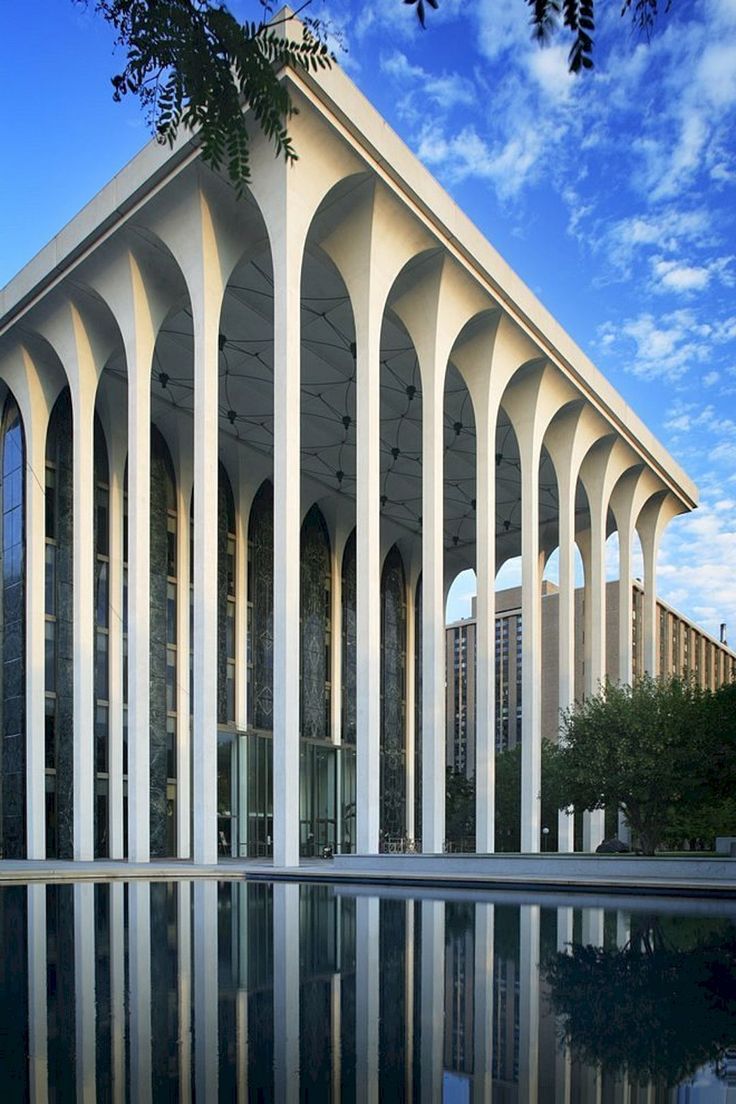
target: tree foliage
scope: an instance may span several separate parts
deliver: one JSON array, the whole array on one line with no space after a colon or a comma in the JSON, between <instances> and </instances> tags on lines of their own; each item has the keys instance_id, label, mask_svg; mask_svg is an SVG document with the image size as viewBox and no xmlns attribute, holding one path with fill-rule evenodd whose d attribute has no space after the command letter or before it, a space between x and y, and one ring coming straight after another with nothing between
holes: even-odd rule
<instances>
[{"instance_id":1,"label":"tree foliage","mask_svg":"<svg viewBox=\"0 0 736 1104\"><path fill-rule=\"evenodd\" d=\"M223 4L209 0L96 0L96 10L115 28L118 44L126 51L126 65L112 80L116 101L127 95L137 95L146 112L147 122L158 139L172 145L180 128L199 131L203 159L213 168L226 167L231 180L240 191L249 178L249 137L243 107L247 103L255 122L278 153L293 162L297 156L286 126L295 110L286 85L279 80L278 71L284 65L306 70L329 67L332 59L328 46L320 38L318 24L297 22L300 40L290 41L282 24L266 22L270 10L263 5L261 21L240 23Z\"/></svg>"},{"instance_id":2,"label":"tree foliage","mask_svg":"<svg viewBox=\"0 0 736 1104\"><path fill-rule=\"evenodd\" d=\"M224 166L238 192L249 181L249 138L243 107L249 105L254 123L288 162L298 157L288 133L288 121L295 111L287 86L277 75L284 64L306 71L329 67L334 60L326 42L326 25L318 19L287 17L299 30L300 40L292 41L284 34L284 25L273 22L270 0L259 0L261 19L239 23L222 0L94 0L96 11L116 30L117 44L125 53L125 67L112 78L115 100L131 95L139 97L151 130L159 140L172 144L181 128L198 132L203 158L214 170ZM593 67L594 0L513 0L529 5L531 36L543 44L560 32L573 36L568 61L570 70L576 73ZM649 36L659 10L668 9L672 0L623 0L622 15L631 15L634 26ZM402 0L414 7L421 27L427 24L427 7L438 9L441 0Z\"/></svg>"},{"instance_id":3,"label":"tree foliage","mask_svg":"<svg viewBox=\"0 0 736 1104\"><path fill-rule=\"evenodd\" d=\"M659 922L634 917L631 941L621 950L575 945L566 953L552 954L543 964L552 1009L561 1017L564 1038L575 1060L638 1080L673 1086L692 1076L699 1067L719 1059L736 1038L736 942L731 924L684 947L667 938Z\"/></svg>"},{"instance_id":4,"label":"tree foliage","mask_svg":"<svg viewBox=\"0 0 736 1104\"><path fill-rule=\"evenodd\" d=\"M733 780L736 769L736 736L734 732L734 690L730 685L713 694L680 679L656 680L646 675L631 686L605 684L601 690L563 715L561 744L552 752L549 775L552 792L560 807L571 805L578 810L615 807L623 811L644 853L651 854L676 829L681 838L700 834L691 830L708 809L714 834L732 811Z\"/></svg>"},{"instance_id":5,"label":"tree foliage","mask_svg":"<svg viewBox=\"0 0 736 1104\"><path fill-rule=\"evenodd\" d=\"M496 776L495 789L496 802L495 811L495 838L497 851L516 852L520 850L521 796L521 744L511 749L497 753L495 763ZM557 850L557 815L556 792L551 792L546 784L548 773L552 768L554 752L552 745L545 741L542 747L542 770L541 825L550 829L545 841L540 839L540 845L546 850Z\"/></svg>"}]
</instances>

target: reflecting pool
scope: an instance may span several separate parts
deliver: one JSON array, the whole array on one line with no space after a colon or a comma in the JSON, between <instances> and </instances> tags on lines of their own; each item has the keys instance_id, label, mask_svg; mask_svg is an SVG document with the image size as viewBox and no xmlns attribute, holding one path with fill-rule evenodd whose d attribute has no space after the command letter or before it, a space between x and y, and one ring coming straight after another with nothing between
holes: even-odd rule
<instances>
[{"instance_id":1,"label":"reflecting pool","mask_svg":"<svg viewBox=\"0 0 736 1104\"><path fill-rule=\"evenodd\" d=\"M437 896L311 884L195 881L7 886L0 889L0 1074L3 1100L383 1101L594 1102L726 1101L736 1099L736 911L696 902L672 912L627 902L626 909L580 908L542 897L511 904L507 896Z\"/></svg>"}]
</instances>

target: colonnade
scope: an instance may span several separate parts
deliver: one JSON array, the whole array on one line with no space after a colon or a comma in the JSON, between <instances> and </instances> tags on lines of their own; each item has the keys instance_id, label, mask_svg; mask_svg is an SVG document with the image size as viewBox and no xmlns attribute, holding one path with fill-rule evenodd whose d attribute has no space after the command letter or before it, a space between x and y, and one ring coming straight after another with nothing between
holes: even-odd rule
<instances>
[{"instance_id":1,"label":"colonnade","mask_svg":"<svg viewBox=\"0 0 736 1104\"><path fill-rule=\"evenodd\" d=\"M363 853L379 849L381 710L381 574L387 551L397 543L408 577L407 643L421 658L407 665L404 701L406 753L421 753L422 850L442 852L445 838L445 599L457 570L472 565L477 571L477 851L494 850L495 642L494 579L503 561L522 554L522 850L540 850L541 722L541 577L545 558L560 548L559 706L567 707L574 697L574 544L582 551L586 587L585 672L589 692L608 674L630 681L630 544L638 531L644 555L643 648L645 670L657 672L656 557L665 523L694 504L695 489L617 395L476 233L447 227L454 210L399 150L409 187L356 128L346 129L314 82L289 74L300 110L292 128L301 159L289 169L254 137L250 193L240 202L185 143L171 157L145 150L122 183L137 199L121 204L102 193L100 222L71 224L82 242L31 287L10 285L9 307L0 325L0 376L21 417L25 452L25 854L36 859L45 855L44 694L45 461L48 422L57 396L68 386L72 410L73 854L80 861L94 857L95 550L93 477L95 415L103 426L109 458L110 854L123 852L123 698L127 709L127 855L142 862L151 856L151 647L161 629L151 612L151 426L166 438L176 474L176 552L184 585L189 565L193 600L177 602L177 853L208 864L218 856L218 509L217 464L225 464L233 488L238 554L235 570L235 724L247 728L247 589L247 517L254 494L265 477L273 483L273 857L278 867L297 864L299 849L300 695L300 538L306 509L316 501L341 542L356 530L356 848ZM619 530L621 670L605 669L605 539L613 528ZM331 740L339 742L342 676L339 647L332 659ZM466 505L454 532L448 532L448 485ZM323 78L334 95L360 95L338 71ZM467 393L471 418L447 394L451 374ZM572 849L570 817L561 817L560 848ZM339 631L339 587L332 588L332 633ZM591 818L585 842L593 848L603 827ZM436 198L435 211L417 196L420 184ZM421 579L421 620L410 615ZM467 453L451 447L456 438L470 443ZM191 650L191 680L181 671Z\"/></svg>"}]
</instances>

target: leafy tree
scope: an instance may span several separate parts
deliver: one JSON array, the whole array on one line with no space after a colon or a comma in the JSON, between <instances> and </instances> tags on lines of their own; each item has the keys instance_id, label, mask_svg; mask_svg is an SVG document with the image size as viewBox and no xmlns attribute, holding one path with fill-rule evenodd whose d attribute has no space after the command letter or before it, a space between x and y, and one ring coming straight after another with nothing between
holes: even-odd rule
<instances>
[{"instance_id":1,"label":"leafy tree","mask_svg":"<svg viewBox=\"0 0 736 1104\"><path fill-rule=\"evenodd\" d=\"M240 23L221 0L94 0L95 10L115 29L118 44L126 53L125 67L111 79L116 101L129 94L139 97L152 131L159 140L172 144L181 128L198 131L203 159L214 169L226 166L231 180L239 192L249 180L249 135L242 106L248 103L254 122L288 162L297 157L286 126L295 109L286 86L277 77L283 65L306 70L329 67L333 59L327 44L325 23L307 16L296 22L301 39L292 42L272 20L271 0L259 0L261 19ZM568 68L576 73L593 67L594 0L513 0L529 5L531 35L543 44L561 31L572 36ZM669 9L671 0L623 0L622 15L630 15L635 28L649 36L660 8ZM427 6L437 10L440 0L402 0L414 7L422 28L426 25ZM311 1L307 0L297 11L301 13Z\"/></svg>"},{"instance_id":2,"label":"leafy tree","mask_svg":"<svg viewBox=\"0 0 736 1104\"><path fill-rule=\"evenodd\" d=\"M115 28L118 43L126 52L126 67L112 78L115 100L131 94L139 97L149 125L158 139L172 145L180 128L199 131L203 158L214 170L226 164L231 181L240 191L249 178L249 135L242 106L247 103L258 126L286 161L294 161L297 155L287 131L288 120L295 112L287 87L277 77L283 65L306 70L328 67L333 59L327 45L320 38L318 21L296 22L301 38L295 42L286 37L284 26L268 21L269 10L263 3L261 20L241 23L218 0L95 0L96 11Z\"/></svg>"},{"instance_id":3,"label":"leafy tree","mask_svg":"<svg viewBox=\"0 0 736 1104\"><path fill-rule=\"evenodd\" d=\"M689 818L717 800L708 763L713 748L722 744L720 733L714 730L715 709L714 697L691 683L674 678L659 681L645 675L632 686L606 684L598 692L563 715L563 742L553 750L550 766L550 787L560 807L571 805L580 810L614 806L623 811L644 852L652 855L677 819L683 827Z\"/></svg>"},{"instance_id":4,"label":"leafy tree","mask_svg":"<svg viewBox=\"0 0 736 1104\"><path fill-rule=\"evenodd\" d=\"M496 849L500 851L515 852L520 850L521 786L521 744L511 749L497 753L495 762L496 776L495 795L496 799L495 814L495 827ZM552 745L545 741L542 748L542 791L541 810L542 826L550 829L546 847L550 850L557 850L557 817L558 807L556 803L557 791L549 788L547 784L548 775L554 768L553 763L554 751Z\"/></svg>"},{"instance_id":5,"label":"leafy tree","mask_svg":"<svg viewBox=\"0 0 736 1104\"><path fill-rule=\"evenodd\" d=\"M466 847L473 843L475 835L475 778L469 778L461 771L448 767L446 773L446 839L454 846Z\"/></svg>"}]
</instances>

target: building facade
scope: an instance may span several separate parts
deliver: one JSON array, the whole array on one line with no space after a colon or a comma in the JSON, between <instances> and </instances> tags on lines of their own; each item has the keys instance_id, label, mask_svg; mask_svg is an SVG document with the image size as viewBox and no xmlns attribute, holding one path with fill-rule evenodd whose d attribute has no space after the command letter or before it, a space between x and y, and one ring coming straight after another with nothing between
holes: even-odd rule
<instances>
[{"instance_id":1,"label":"building facade","mask_svg":"<svg viewBox=\"0 0 736 1104\"><path fill-rule=\"evenodd\" d=\"M736 652L658 598L656 607L657 639L657 670L660 675L692 678L701 687L713 690L736 678ZM475 703L476 626L474 608L471 617L447 625L446 765L472 778L475 772ZM522 698L521 691L522 617L520 587L496 592L495 672L496 753L511 749L521 743ZM542 585L542 739L556 742L559 730L558 688L559 626L559 589L546 579ZM614 581L606 584L606 674L615 681L621 668L620 642L617 630L619 614L619 587ZM575 700L581 700L585 692L585 589L575 589ZM644 674L642 608L645 594L639 581L632 582L631 633L632 677Z\"/></svg>"},{"instance_id":2,"label":"building facade","mask_svg":"<svg viewBox=\"0 0 736 1104\"><path fill-rule=\"evenodd\" d=\"M593 632L586 636L586 671L594 686L605 665L604 543L612 526L619 530L623 580L635 529L644 547L642 663L656 669L656 555L664 525L696 504L697 490L635 415L405 147L338 67L324 73L282 72L299 112L290 126L299 161L287 167L258 135L253 138L251 187L243 198L201 163L196 143L184 136L172 150L148 145L0 294L0 352L2 496L2 714L0 822L4 855L148 858L166 853L211 863L221 854L270 854L282 866L326 846L372 852L396 832L421 839L425 851L442 851L445 835L445 597L457 571L474 566L478 577L477 652L476 695L477 849L493 850L495 573L506 559L522 555L522 847L538 850L540 826L542 555L560 549L559 701L573 699L574 542L589 566ZM630 625L630 587L622 582L622 626ZM626 675L632 658L626 642L619 660Z\"/></svg>"}]
</instances>

